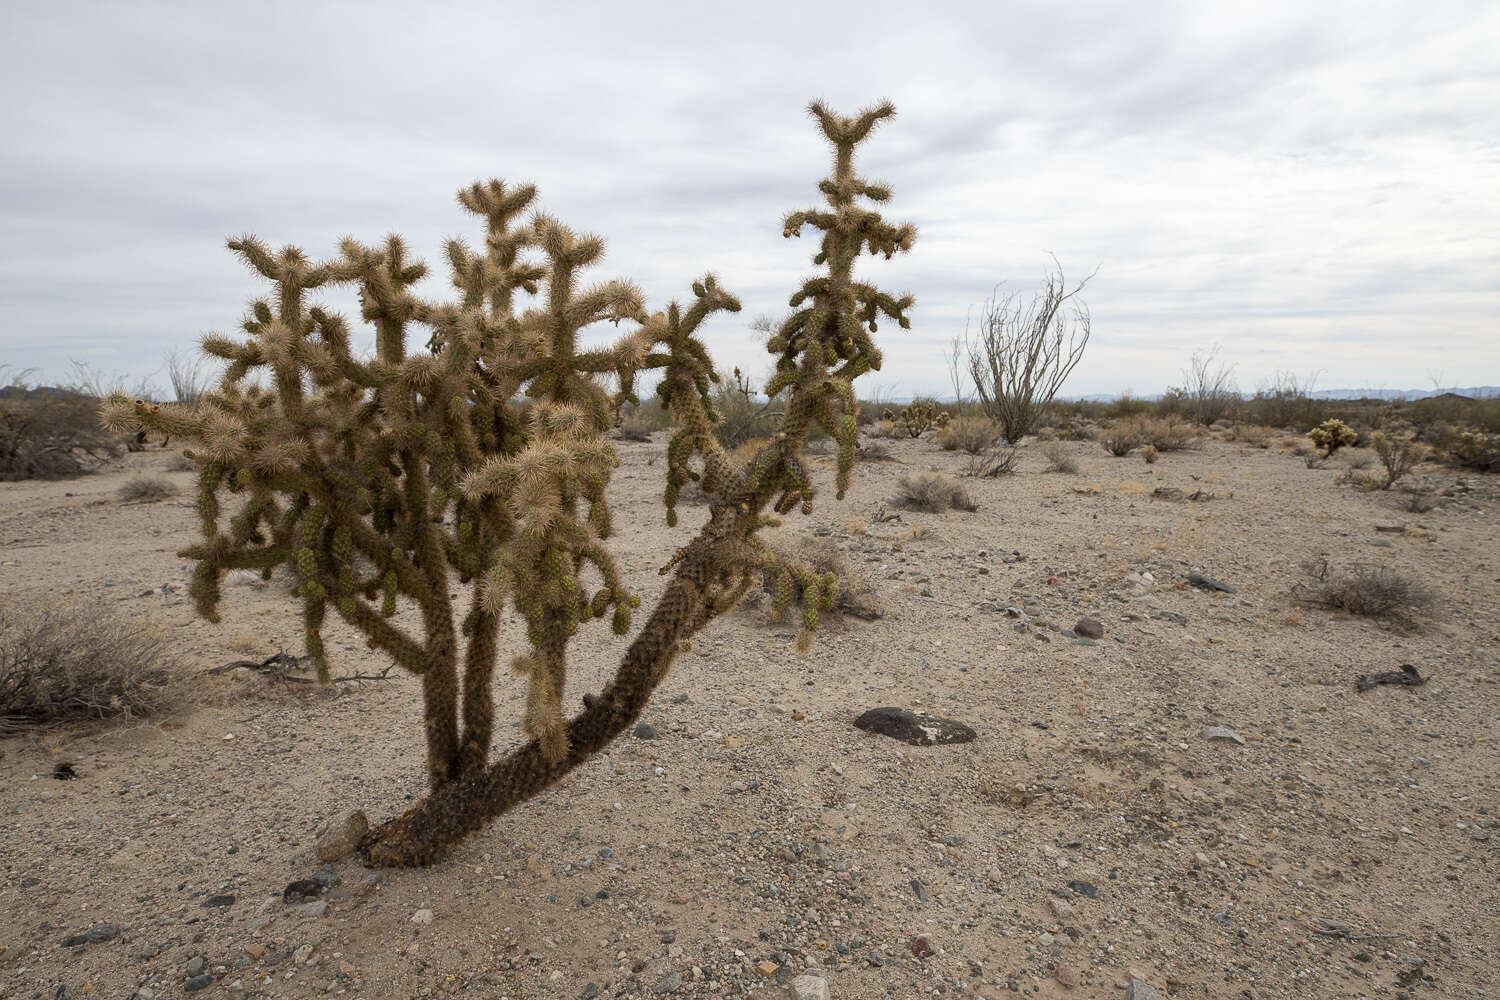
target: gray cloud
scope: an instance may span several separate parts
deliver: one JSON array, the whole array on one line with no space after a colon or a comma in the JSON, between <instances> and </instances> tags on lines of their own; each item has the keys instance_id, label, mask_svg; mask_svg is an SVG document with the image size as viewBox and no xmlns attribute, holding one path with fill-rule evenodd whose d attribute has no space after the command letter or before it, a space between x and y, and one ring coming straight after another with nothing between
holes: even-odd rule
<instances>
[{"instance_id":1,"label":"gray cloud","mask_svg":"<svg viewBox=\"0 0 1500 1000\"><path fill-rule=\"evenodd\" d=\"M801 110L816 95L844 110L889 96L902 112L868 147L863 169L895 186L892 214L921 228L914 254L865 268L872 280L917 293L916 330L887 336L884 383L908 392L945 389L941 348L998 282L1033 287L1053 250L1074 276L1101 267L1088 292L1095 335L1070 391L1157 390L1173 380L1193 348L1219 343L1248 386L1279 368L1328 371L1326 382L1392 384L1435 365L1499 383L1500 189L1493 181L1500 158L1500 14L1483 3L1141 5L1041 3L951 6L913 18L908 4L866 4L860 15L768 2L733 14L689 4L412 8L408 5L49 5L11 12L0 48L0 81L12 98L0 111L0 300L7 316L0 361L61 375L69 357L139 376L207 329L231 329L258 285L222 248L225 236L247 231L328 254L346 232L371 241L397 230L441 272L441 241L477 232L451 193L478 176L537 181L546 210L611 240L599 276L631 275L659 306L711 268L747 305L709 334L722 363L761 371L765 358L746 326L757 313L779 314L814 248L779 236L781 214L812 203L828 157Z\"/></svg>"}]
</instances>

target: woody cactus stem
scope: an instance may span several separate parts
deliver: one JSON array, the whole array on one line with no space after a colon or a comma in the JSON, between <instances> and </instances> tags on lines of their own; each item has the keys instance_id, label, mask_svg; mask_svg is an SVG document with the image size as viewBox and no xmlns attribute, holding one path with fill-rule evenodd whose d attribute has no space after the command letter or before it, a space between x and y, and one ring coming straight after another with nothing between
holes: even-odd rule
<instances>
[{"instance_id":1,"label":"woody cactus stem","mask_svg":"<svg viewBox=\"0 0 1500 1000\"><path fill-rule=\"evenodd\" d=\"M768 392L790 391L774 441L740 466L717 443L710 397L713 366L696 330L711 314L740 308L710 275L693 284L693 303L648 316L635 286L618 281L580 288L577 273L603 256L603 244L539 213L517 228L536 191L493 181L461 191L460 203L488 225L482 255L454 240L447 248L458 301L430 304L408 292L425 273L394 236L378 249L347 242L339 261L315 266L292 247L274 254L249 236L230 245L278 289L273 300L253 303L244 342L210 335L203 348L228 363L224 379L197 407L155 406L115 395L104 406L108 425L166 430L196 442L203 540L186 552L199 561L192 592L201 614L215 616L225 570L293 567L304 608L309 652L328 676L320 631L328 607L422 681L431 791L417 806L370 832L360 849L372 865L428 864L497 815L541 791L605 746L638 717L686 639L732 606L759 575L808 572L777 565L755 537L774 511L810 510L814 491L800 451L815 421L840 441L838 492L847 487L854 446L853 379L881 362L870 335L880 314L906 327L911 296L894 298L852 278L853 261L865 248L888 256L911 247L913 227L888 225L855 198L885 201L889 192L854 175L853 150L893 109L886 103L846 119L815 103L810 110L835 150L835 169L821 186L829 208L787 216L786 236L809 224L825 233L815 261L827 268L791 298L796 311L771 341L778 371ZM681 483L698 479L712 499L708 524L661 568L673 576L610 682L570 721L562 718L567 645L586 621L609 615L615 633L626 634L639 599L627 592L604 542L612 532L605 491L616 457L604 434L643 370L662 371L657 391L680 425L669 449L665 500L670 520ZM511 663L528 684L524 746L489 764L499 623L508 605L526 622L526 647ZM304 304L305 291L330 283L356 284L378 345L374 359L355 358L343 320ZM833 593L832 580L803 579L804 647ZM636 325L610 348L583 350L578 331L601 320ZM406 356L411 326L429 329L428 352ZM470 590L461 619L450 597L455 579ZM600 385L606 373L619 379L613 399ZM531 309L517 310L517 292L535 297ZM269 389L249 376L262 370L271 374ZM223 500L235 509L223 524Z\"/></svg>"}]
</instances>

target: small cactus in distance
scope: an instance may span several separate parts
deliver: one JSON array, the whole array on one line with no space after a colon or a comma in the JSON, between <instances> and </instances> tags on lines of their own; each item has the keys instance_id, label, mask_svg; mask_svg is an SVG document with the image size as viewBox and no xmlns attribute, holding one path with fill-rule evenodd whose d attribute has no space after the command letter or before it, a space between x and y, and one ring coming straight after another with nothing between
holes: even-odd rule
<instances>
[{"instance_id":1,"label":"small cactus in distance","mask_svg":"<svg viewBox=\"0 0 1500 1000\"><path fill-rule=\"evenodd\" d=\"M756 533L792 509L811 512L815 489L801 450L815 424L839 442L836 487L841 498L849 484L857 437L852 380L881 365L872 335L883 317L909 328L910 295L893 296L853 277L854 260L866 251L889 257L912 247L914 227L887 223L876 209L891 193L854 173L854 149L895 110L887 102L843 118L816 101L808 109L834 150L834 170L819 186L826 205L786 215L783 236L818 230L817 273L790 298L793 311L768 342L777 362L766 393L787 399L768 443L736 462L715 436L714 369L698 330L711 315L741 308L711 274L694 282L690 301L648 314L640 290L625 280L585 285L581 273L603 257L604 242L531 210L536 188L490 180L460 191L459 202L486 225L481 249L453 239L445 248L455 295L444 303L420 299L411 287L427 273L395 235L375 247L347 240L332 261L314 261L292 246L277 251L247 235L229 247L272 285L272 295L252 303L240 338L208 335L202 348L227 364L220 385L192 407L109 397L102 418L113 429L149 428L189 440L197 468L201 540L184 552L198 563L190 590L201 616L216 617L226 571L292 569L302 606L306 648L325 681L329 670L321 632L330 610L421 682L430 791L426 799L366 834L359 850L372 865L426 865L507 809L539 793L601 749L635 721L689 639L767 573L801 595L803 648L836 594L833 578L771 554ZM562 706L569 642L596 619L628 635L640 600L627 590L606 544L614 529L606 490L617 458L605 436L645 370L662 373L656 392L678 424L667 451L664 503L670 521L681 486L695 480L711 499L708 523L660 567L672 580L631 641L613 678L570 719ZM494 672L506 608L515 610L525 626L510 666L526 683L525 745L492 762ZM377 346L372 358L355 354L346 320L307 301L309 292L332 284L355 287ZM605 320L626 328L613 345L584 348L579 331ZM415 333L426 349L408 349Z\"/></svg>"},{"instance_id":2,"label":"small cactus in distance","mask_svg":"<svg viewBox=\"0 0 1500 1000\"><path fill-rule=\"evenodd\" d=\"M1326 459L1343 447L1355 444L1358 439L1358 434L1341 419L1333 418L1322 423L1308 432L1308 437L1318 449L1320 457Z\"/></svg>"}]
</instances>

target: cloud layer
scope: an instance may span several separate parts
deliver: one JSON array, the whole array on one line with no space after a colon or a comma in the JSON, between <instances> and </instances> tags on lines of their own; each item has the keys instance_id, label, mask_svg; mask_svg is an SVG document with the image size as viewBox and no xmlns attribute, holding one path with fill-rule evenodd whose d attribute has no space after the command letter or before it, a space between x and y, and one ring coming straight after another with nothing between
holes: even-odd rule
<instances>
[{"instance_id":1,"label":"cloud layer","mask_svg":"<svg viewBox=\"0 0 1500 1000\"><path fill-rule=\"evenodd\" d=\"M1094 338L1068 392L1158 391L1173 381L1194 349L1219 344L1247 389L1276 370L1323 371L1322 386L1500 382L1500 12L1492 4L946 5L917 18L908 4L865 4L857 18L778 2L721 10L699 5L550 4L546 10L395 5L47 5L10 13L0 55L5 143L0 149L0 362L62 376L69 358L140 377L208 329L230 329L257 285L222 248L225 236L246 232L328 254L345 233L369 240L397 230L434 264L444 237L475 233L450 192L478 177L535 180L548 212L612 239L600 276L630 275L659 307L710 268L746 302L746 314L718 325L709 340L721 364L766 367L747 321L782 310L812 247L780 238L780 215L813 201L828 156L800 109L815 95L844 110L889 96L902 114L869 144L863 170L894 185L893 216L917 223L921 235L912 255L866 268L872 280L918 296L913 331L885 338L887 365L871 382L903 394L947 388L942 350L997 284L1023 291L1039 282L1053 252L1073 277L1100 270L1087 289Z\"/></svg>"}]
</instances>

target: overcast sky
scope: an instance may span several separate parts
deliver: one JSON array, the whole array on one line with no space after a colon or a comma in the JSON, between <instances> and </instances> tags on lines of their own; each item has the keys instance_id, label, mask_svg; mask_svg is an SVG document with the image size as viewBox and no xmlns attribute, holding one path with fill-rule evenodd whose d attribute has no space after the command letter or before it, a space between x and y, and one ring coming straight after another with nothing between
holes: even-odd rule
<instances>
[{"instance_id":1,"label":"overcast sky","mask_svg":"<svg viewBox=\"0 0 1500 1000\"><path fill-rule=\"evenodd\" d=\"M442 239L479 231L452 198L458 186L492 176L538 183L544 209L610 242L596 277L632 277L659 308L708 269L744 301L745 313L717 321L706 338L719 364L764 373L768 360L747 327L756 314L778 314L810 265L813 241L781 239L781 215L814 202L829 159L803 107L816 96L845 113L887 97L901 113L867 144L861 168L895 188L888 216L920 228L912 254L862 266L863 277L917 297L911 332L881 330L886 366L865 385L899 395L950 391L941 351L996 286L1029 293L1056 254L1071 279L1099 269L1086 291L1094 336L1065 393L1156 392L1175 382L1192 351L1217 345L1247 391L1275 371L1320 372L1319 388L1500 384L1500 4L1490 2L1019 3L863 4L852 14L819 13L820 4L491 3L475 8L361 3L7 4L0 39L0 308L0 362L62 378L71 358L106 372L145 377L207 330L231 331L260 284L223 249L224 237L245 232L328 256L345 233L371 242L395 230L444 278Z\"/></svg>"}]
</instances>

